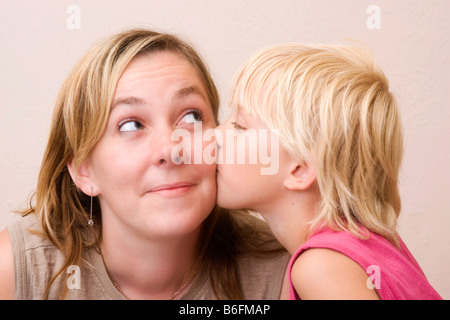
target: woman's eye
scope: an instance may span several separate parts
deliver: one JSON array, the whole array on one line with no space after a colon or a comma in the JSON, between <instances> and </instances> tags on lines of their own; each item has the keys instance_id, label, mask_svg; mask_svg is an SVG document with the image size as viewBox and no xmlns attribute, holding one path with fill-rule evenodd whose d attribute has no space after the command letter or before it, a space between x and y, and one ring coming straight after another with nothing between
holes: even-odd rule
<instances>
[{"instance_id":1,"label":"woman's eye","mask_svg":"<svg viewBox=\"0 0 450 320\"><path fill-rule=\"evenodd\" d=\"M180 122L182 124L190 124L198 122L201 122L203 119L203 115L200 111L196 110L197 111L192 111L183 116L183 117Z\"/></svg>"},{"instance_id":2,"label":"woman's eye","mask_svg":"<svg viewBox=\"0 0 450 320\"><path fill-rule=\"evenodd\" d=\"M125 120L120 123L118 127L120 132L127 132L141 130L143 127L141 123L137 121L133 120Z\"/></svg>"}]
</instances>

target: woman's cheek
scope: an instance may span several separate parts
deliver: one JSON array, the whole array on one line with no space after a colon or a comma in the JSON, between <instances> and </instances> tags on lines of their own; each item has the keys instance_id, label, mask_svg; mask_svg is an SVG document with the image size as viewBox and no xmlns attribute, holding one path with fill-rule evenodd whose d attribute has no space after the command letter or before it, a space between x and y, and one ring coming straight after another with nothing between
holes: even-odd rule
<instances>
[{"instance_id":1,"label":"woman's cheek","mask_svg":"<svg viewBox=\"0 0 450 320\"><path fill-rule=\"evenodd\" d=\"M189 154L190 163L197 165L207 165L208 168L204 170L211 170L215 171L216 167L216 158L217 148L214 135L214 131L213 128L201 131L195 131L192 137L190 147L190 156Z\"/></svg>"}]
</instances>

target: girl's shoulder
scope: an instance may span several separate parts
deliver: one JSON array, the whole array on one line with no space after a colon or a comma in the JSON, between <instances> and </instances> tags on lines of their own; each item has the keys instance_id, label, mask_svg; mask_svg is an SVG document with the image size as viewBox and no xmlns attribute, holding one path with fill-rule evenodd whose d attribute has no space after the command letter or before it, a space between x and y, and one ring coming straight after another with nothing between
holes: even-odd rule
<instances>
[{"instance_id":1,"label":"girl's shoulder","mask_svg":"<svg viewBox=\"0 0 450 320\"><path fill-rule=\"evenodd\" d=\"M291 268L291 281L295 288L298 295L304 299L378 299L377 292L371 287L367 285L368 276L364 269L356 262L346 255L336 250L324 248L313 248L306 251L296 259Z\"/></svg>"},{"instance_id":2,"label":"girl's shoulder","mask_svg":"<svg viewBox=\"0 0 450 320\"><path fill-rule=\"evenodd\" d=\"M313 235L300 247L291 260L289 267L291 283L290 294L292 299L298 299L297 286L304 286L315 280L327 285L327 289L331 291L331 282L340 287L335 288L336 292L350 284L356 285L351 289L366 298L364 292L372 293L376 292L381 299L440 299L440 297L427 280L423 271L400 237L398 247L383 237L367 230L367 237L361 238L345 230L337 231L329 229L323 229Z\"/></svg>"}]
</instances>

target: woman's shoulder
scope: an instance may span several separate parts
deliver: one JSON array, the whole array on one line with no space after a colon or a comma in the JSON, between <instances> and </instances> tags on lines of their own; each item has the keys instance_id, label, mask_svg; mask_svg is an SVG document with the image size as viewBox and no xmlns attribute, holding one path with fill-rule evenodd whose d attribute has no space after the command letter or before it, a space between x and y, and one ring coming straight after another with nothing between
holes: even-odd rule
<instances>
[{"instance_id":1,"label":"woman's shoulder","mask_svg":"<svg viewBox=\"0 0 450 320\"><path fill-rule=\"evenodd\" d=\"M5 229L0 232L0 256L2 257L0 260L0 298L9 299L15 299L14 293L18 291L16 286L20 286L26 272L26 263L25 252L30 248L37 245L38 240L33 238L37 237L29 232L38 224L34 215L30 215L26 216L17 216L10 222L8 224Z\"/></svg>"},{"instance_id":2,"label":"woman's shoulder","mask_svg":"<svg viewBox=\"0 0 450 320\"><path fill-rule=\"evenodd\" d=\"M35 214L29 214L24 216L21 216L12 221L7 227L7 229L11 238L11 241L14 248L25 250L36 249L40 247L55 247L48 238L47 238L42 230L42 228L39 224L37 218Z\"/></svg>"},{"instance_id":3,"label":"woman's shoulder","mask_svg":"<svg viewBox=\"0 0 450 320\"><path fill-rule=\"evenodd\" d=\"M249 253L241 255L238 260L238 265L241 284L245 299L266 300L278 300L282 291L283 285L290 256L287 251L279 251L275 253L258 254L258 255Z\"/></svg>"},{"instance_id":4,"label":"woman's shoulder","mask_svg":"<svg viewBox=\"0 0 450 320\"><path fill-rule=\"evenodd\" d=\"M0 264L0 300L8 299L9 300L14 299L14 256L9 235L7 229L3 229L5 230L0 231L0 257L1 255Z\"/></svg>"},{"instance_id":5,"label":"woman's shoulder","mask_svg":"<svg viewBox=\"0 0 450 320\"><path fill-rule=\"evenodd\" d=\"M16 299L31 299L35 298L39 299L43 297L46 284L47 278L52 276L56 268L62 265L64 259L61 253L44 235L36 217L34 213L14 219L7 227L11 250L10 252L13 256L13 262L10 267L14 276L14 294Z\"/></svg>"},{"instance_id":6,"label":"woman's shoulder","mask_svg":"<svg viewBox=\"0 0 450 320\"><path fill-rule=\"evenodd\" d=\"M34 214L17 217L7 225L5 229L0 232L0 299L26 299L30 298L30 292L34 290L40 290L44 287L42 282L36 286L30 286L31 279L42 279L33 273L38 269L46 274L45 266L54 263L56 259L49 259L50 255L54 255L51 242L44 237L39 236L40 229L36 218Z\"/></svg>"},{"instance_id":7,"label":"woman's shoulder","mask_svg":"<svg viewBox=\"0 0 450 320\"><path fill-rule=\"evenodd\" d=\"M22 300L37 299L42 299L51 280L65 264L65 256L44 234L35 215L31 214L17 219L6 228L10 239L10 255L12 259L8 267L13 277L14 298ZM87 250L83 262L78 265L70 265L59 275L57 280L48 288L48 299L61 299L61 280L66 278L67 294L66 299L122 299L121 295L116 291L108 276L100 254L92 248ZM3 241L4 234L0 239L0 247ZM0 287L3 285L0 275Z\"/></svg>"}]
</instances>

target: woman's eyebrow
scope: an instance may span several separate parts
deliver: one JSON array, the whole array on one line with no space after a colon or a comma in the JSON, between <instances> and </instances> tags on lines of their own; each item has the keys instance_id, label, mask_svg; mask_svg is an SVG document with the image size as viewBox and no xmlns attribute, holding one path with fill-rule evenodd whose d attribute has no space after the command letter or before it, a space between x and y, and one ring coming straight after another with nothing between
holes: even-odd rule
<instances>
[{"instance_id":1,"label":"woman's eyebrow","mask_svg":"<svg viewBox=\"0 0 450 320\"><path fill-rule=\"evenodd\" d=\"M198 86L192 85L194 86L187 86L180 89L176 91L175 96L174 94L174 99L180 99L193 94L196 95L200 96L203 100L208 101Z\"/></svg>"},{"instance_id":2,"label":"woman's eyebrow","mask_svg":"<svg viewBox=\"0 0 450 320\"><path fill-rule=\"evenodd\" d=\"M119 105L141 105L145 103L146 102L142 99L138 97L128 96L130 97L125 97L119 98L113 101L112 105L112 109L113 109Z\"/></svg>"},{"instance_id":3,"label":"woman's eyebrow","mask_svg":"<svg viewBox=\"0 0 450 320\"><path fill-rule=\"evenodd\" d=\"M194 86L187 86L180 89L175 92L173 100L174 99L181 99L192 94L200 96L203 100L207 101L207 100L203 93L198 86L192 85ZM145 104L145 102L142 98L131 96L127 96L129 97L123 97L115 99L112 104L112 109L113 109L119 105L140 105Z\"/></svg>"}]
</instances>

